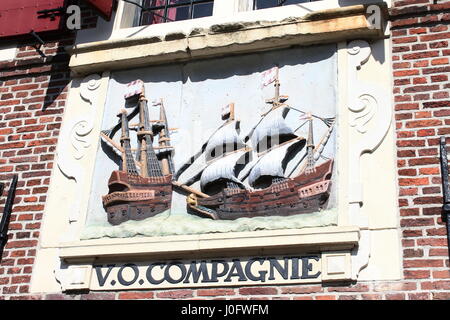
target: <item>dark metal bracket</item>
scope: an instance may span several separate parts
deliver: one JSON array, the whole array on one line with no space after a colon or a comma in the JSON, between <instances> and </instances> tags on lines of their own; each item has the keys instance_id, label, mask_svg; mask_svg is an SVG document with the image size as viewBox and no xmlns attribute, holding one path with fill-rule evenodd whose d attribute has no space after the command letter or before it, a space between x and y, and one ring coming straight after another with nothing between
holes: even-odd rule
<instances>
[{"instance_id":1,"label":"dark metal bracket","mask_svg":"<svg viewBox=\"0 0 450 320\"><path fill-rule=\"evenodd\" d=\"M55 20L56 16L65 14L65 8L63 7L59 7L57 8L49 9L37 11L38 15L39 14L38 18L47 18L49 17L51 21Z\"/></svg>"},{"instance_id":2,"label":"dark metal bracket","mask_svg":"<svg viewBox=\"0 0 450 320\"><path fill-rule=\"evenodd\" d=\"M43 40L36 34L34 30L33 29L30 33L30 35L34 37L39 43L33 46L38 53L44 58L46 57L44 53L42 52L41 47L45 44Z\"/></svg>"},{"instance_id":3,"label":"dark metal bracket","mask_svg":"<svg viewBox=\"0 0 450 320\"><path fill-rule=\"evenodd\" d=\"M33 30L29 33L42 45L44 45L44 41L36 34L34 30Z\"/></svg>"},{"instance_id":4,"label":"dark metal bracket","mask_svg":"<svg viewBox=\"0 0 450 320\"><path fill-rule=\"evenodd\" d=\"M450 258L450 202L449 173L448 160L446 146L446 138L441 136L440 141L440 158L441 174L442 186L443 198L442 217L442 221L446 223L447 233L447 240L448 244L449 256Z\"/></svg>"},{"instance_id":5,"label":"dark metal bracket","mask_svg":"<svg viewBox=\"0 0 450 320\"><path fill-rule=\"evenodd\" d=\"M16 188L17 186L18 176L16 173L13 177L8 193L3 213L0 224L0 261L2 256L4 249L8 240L8 230L12 209L14 202Z\"/></svg>"}]
</instances>

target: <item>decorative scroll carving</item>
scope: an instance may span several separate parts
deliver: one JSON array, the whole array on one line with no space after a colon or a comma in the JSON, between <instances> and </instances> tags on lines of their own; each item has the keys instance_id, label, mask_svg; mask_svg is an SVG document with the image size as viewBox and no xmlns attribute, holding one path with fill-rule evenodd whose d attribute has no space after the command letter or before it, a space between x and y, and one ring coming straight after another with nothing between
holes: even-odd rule
<instances>
[{"instance_id":1,"label":"decorative scroll carving","mask_svg":"<svg viewBox=\"0 0 450 320\"><path fill-rule=\"evenodd\" d=\"M354 131L350 133L350 144L352 147L349 158L349 219L351 223L359 226L361 230L361 238L359 243L359 247L352 252L352 275L355 280L361 270L367 266L370 255L370 233L368 230L368 219L367 215L362 214L360 210L363 202L362 189L360 166L360 158L362 154L375 151L384 139L390 127L392 114L389 102L385 93L375 85L358 78L358 72L369 59L371 54L371 50L370 46L366 41L356 40L348 44L349 63L348 84L348 93L349 101L348 108L350 112L349 119L349 124Z\"/></svg>"},{"instance_id":2,"label":"decorative scroll carving","mask_svg":"<svg viewBox=\"0 0 450 320\"><path fill-rule=\"evenodd\" d=\"M374 84L370 84L358 78L357 72L368 60L370 56L370 47L368 43L360 40L349 42L348 48L349 58L349 77L348 90L350 117L350 125L356 129L357 134L353 134L352 149L350 157L350 189L350 203L355 203L362 204L362 194L360 178L359 164L361 155L368 152L373 152L380 145L388 131L391 123L392 111L389 105L386 94Z\"/></svg>"},{"instance_id":3,"label":"decorative scroll carving","mask_svg":"<svg viewBox=\"0 0 450 320\"><path fill-rule=\"evenodd\" d=\"M80 88L80 96L85 100L92 104L92 103L94 92L100 85L100 79L101 77L97 74L93 74L84 78Z\"/></svg>"},{"instance_id":4,"label":"decorative scroll carving","mask_svg":"<svg viewBox=\"0 0 450 320\"><path fill-rule=\"evenodd\" d=\"M78 186L82 187L84 180L84 169L78 161L83 158L91 144L88 137L93 128L94 115L95 108L93 104L94 91L100 86L100 76L96 74L85 77L80 86L80 95L82 99L89 103L89 110L84 114L74 119L67 119L61 132L60 139L57 151L57 164L59 169L68 179L72 179L76 182ZM69 222L77 221L79 216L79 207L80 203L76 202L75 206L71 211L69 215Z\"/></svg>"}]
</instances>

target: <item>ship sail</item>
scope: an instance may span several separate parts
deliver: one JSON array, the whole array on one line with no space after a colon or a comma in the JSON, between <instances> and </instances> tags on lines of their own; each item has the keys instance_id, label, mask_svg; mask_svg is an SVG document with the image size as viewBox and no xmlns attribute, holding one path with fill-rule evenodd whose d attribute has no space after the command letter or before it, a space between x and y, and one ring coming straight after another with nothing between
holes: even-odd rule
<instances>
[{"instance_id":1,"label":"ship sail","mask_svg":"<svg viewBox=\"0 0 450 320\"><path fill-rule=\"evenodd\" d=\"M306 139L302 138L297 138L279 146L273 148L259 158L255 165L251 168L248 178L249 184L253 187L265 187L271 184L273 178L286 178L285 172L288 162L302 150L303 150L306 144Z\"/></svg>"},{"instance_id":2,"label":"ship sail","mask_svg":"<svg viewBox=\"0 0 450 320\"><path fill-rule=\"evenodd\" d=\"M242 139L238 135L239 126L239 122L235 121L230 121L228 124L220 128L209 140L206 146L205 152L206 162L211 160L222 156L229 152L233 152L246 146Z\"/></svg>"},{"instance_id":3,"label":"ship sail","mask_svg":"<svg viewBox=\"0 0 450 320\"><path fill-rule=\"evenodd\" d=\"M211 135L206 144L203 145L201 153L205 154L204 158L206 165L183 184L190 185L200 180L201 190L208 193L208 190L212 182L220 180L223 183L217 183L215 192L227 187L238 188L246 188L244 184L236 177L247 162L250 156L246 156L251 150L239 135L239 121L234 120L234 115ZM176 178L188 167L185 164L176 174ZM197 154L190 159L192 162L200 156Z\"/></svg>"},{"instance_id":4,"label":"ship sail","mask_svg":"<svg viewBox=\"0 0 450 320\"><path fill-rule=\"evenodd\" d=\"M201 189L205 191L208 189L208 185L216 182L221 180L224 181L231 181L244 188L246 188L241 181L237 177L240 171L247 161L246 157L250 149L244 148L241 150L239 150L215 160L208 165L204 170L200 178Z\"/></svg>"},{"instance_id":5,"label":"ship sail","mask_svg":"<svg viewBox=\"0 0 450 320\"><path fill-rule=\"evenodd\" d=\"M214 133L202 147L190 160L195 160L205 151L206 165L184 185L189 185L199 180L202 193L190 191L194 188L184 188L190 193L187 199L187 207L195 213L208 218L232 220L245 217L269 216L273 215L282 216L317 212L327 207L332 185L331 177L334 160L322 155L333 129L335 118L325 118L292 107L286 104L287 96L280 96L280 87L278 66L263 74L264 78L263 88L274 82L275 97L265 102L272 105L270 110L265 112L242 140L239 135L239 127L233 116L219 128ZM322 133L323 128L313 129L313 119L320 119L328 128L318 144L314 144L314 134ZM309 129L306 134L307 138L302 137L297 133L305 124L309 124ZM288 121L287 117L298 114L304 115L295 121ZM177 174L177 178L188 166L186 162ZM317 164L320 158L326 159L321 164ZM247 143L253 147L248 148Z\"/></svg>"},{"instance_id":6,"label":"ship sail","mask_svg":"<svg viewBox=\"0 0 450 320\"><path fill-rule=\"evenodd\" d=\"M263 152L275 146L283 143L297 137L292 128L287 124L285 119L290 110L288 107L279 107L269 111L254 129L251 136L252 144L258 152L258 153Z\"/></svg>"}]
</instances>

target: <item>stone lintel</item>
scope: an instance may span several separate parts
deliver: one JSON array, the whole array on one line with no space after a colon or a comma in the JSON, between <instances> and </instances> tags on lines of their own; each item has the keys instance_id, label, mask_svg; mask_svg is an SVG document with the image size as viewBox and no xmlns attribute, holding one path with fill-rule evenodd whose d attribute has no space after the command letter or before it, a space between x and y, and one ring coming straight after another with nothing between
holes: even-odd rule
<instances>
[{"instance_id":1,"label":"stone lintel","mask_svg":"<svg viewBox=\"0 0 450 320\"><path fill-rule=\"evenodd\" d=\"M368 40L384 38L384 31L371 26L366 16L367 5L356 5L354 6L325 10L310 13L302 17L293 17L278 21L232 22L212 25L208 28L190 30L189 33L177 32L170 33L163 36L152 36L136 38L114 39L78 45L65 49L71 54L70 67L75 75L83 75L95 72L135 68L139 67L217 57L276 49L299 45L304 46L337 42L358 39L364 39Z\"/></svg>"}]
</instances>

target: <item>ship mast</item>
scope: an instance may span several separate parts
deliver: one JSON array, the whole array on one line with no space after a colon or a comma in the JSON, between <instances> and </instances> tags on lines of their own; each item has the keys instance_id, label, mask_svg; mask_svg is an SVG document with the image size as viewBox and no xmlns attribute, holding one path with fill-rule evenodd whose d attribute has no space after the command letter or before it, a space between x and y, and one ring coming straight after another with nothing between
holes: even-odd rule
<instances>
[{"instance_id":1,"label":"ship mast","mask_svg":"<svg viewBox=\"0 0 450 320\"><path fill-rule=\"evenodd\" d=\"M279 106L281 102L280 99L280 87L279 74L279 70L280 69L276 68L276 75L274 83L275 91L275 95L274 99L273 108L275 108Z\"/></svg>"},{"instance_id":2,"label":"ship mast","mask_svg":"<svg viewBox=\"0 0 450 320\"><path fill-rule=\"evenodd\" d=\"M275 91L274 98L266 100L266 103L271 104L272 104L272 108L269 111L262 115L263 117L265 116L271 111L281 106L288 98L287 96L281 95L280 94L279 67L275 67L268 71L271 73L273 69L275 73L275 76L268 81L270 82L263 85L264 86L265 86L273 82L274 84Z\"/></svg>"},{"instance_id":3,"label":"ship mast","mask_svg":"<svg viewBox=\"0 0 450 320\"><path fill-rule=\"evenodd\" d=\"M121 124L122 134L120 139L123 150L122 157L122 170L128 173L137 175L138 173L132 154L131 149L129 133L129 129L127 116L127 112L123 109L118 115L118 117L121 117Z\"/></svg>"},{"instance_id":4,"label":"ship mast","mask_svg":"<svg viewBox=\"0 0 450 320\"><path fill-rule=\"evenodd\" d=\"M160 148L170 147L170 140L168 124L167 118L164 107L162 98L159 103L160 107L160 119L164 124L163 128L159 131L159 138L158 140ZM173 166L170 151L167 151L167 155L164 156L161 161L161 165L162 173L165 175L171 174L173 170Z\"/></svg>"},{"instance_id":5,"label":"ship mast","mask_svg":"<svg viewBox=\"0 0 450 320\"><path fill-rule=\"evenodd\" d=\"M319 158L324 149L324 148L330 137L333 130L335 124L335 120L331 118L328 119L325 119L324 123L329 127L327 131L322 137L318 144L314 146L313 143L313 139L308 139L308 144L307 142L308 147L306 155L307 161L303 162L304 156L300 161L291 171L287 176L290 177L302 162L302 166L298 173L301 174L304 172L307 174L313 172L309 168L311 168L311 164L314 166L315 163ZM310 122L310 136L312 137L311 128L312 126Z\"/></svg>"},{"instance_id":6,"label":"ship mast","mask_svg":"<svg viewBox=\"0 0 450 320\"><path fill-rule=\"evenodd\" d=\"M141 168L141 176L146 177L158 177L163 175L159 162L154 151L153 144L153 132L149 120L149 115L147 101L142 91L139 98L139 111L140 121L138 125L138 130L137 134L140 141L141 149L137 151L140 152Z\"/></svg>"},{"instance_id":7,"label":"ship mast","mask_svg":"<svg viewBox=\"0 0 450 320\"><path fill-rule=\"evenodd\" d=\"M315 150L313 135L313 121L312 114L308 112L307 116L309 123L309 131L307 145L307 163L305 171L307 175L315 171L314 148Z\"/></svg>"}]
</instances>

